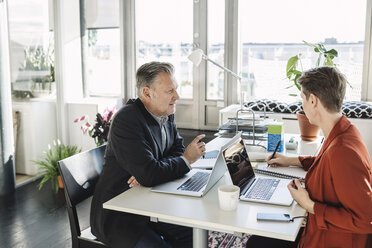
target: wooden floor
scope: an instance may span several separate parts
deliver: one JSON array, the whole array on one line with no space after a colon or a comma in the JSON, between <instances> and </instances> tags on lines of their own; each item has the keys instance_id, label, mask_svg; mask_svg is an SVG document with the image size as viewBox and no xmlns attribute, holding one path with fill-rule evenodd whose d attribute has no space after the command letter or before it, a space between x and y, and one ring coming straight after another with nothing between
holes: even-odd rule
<instances>
[{"instance_id":1,"label":"wooden floor","mask_svg":"<svg viewBox=\"0 0 372 248\"><path fill-rule=\"evenodd\" d=\"M13 195L0 197L0 224L1 228L0 235L0 247L8 248L35 247L71 247L70 231L67 213L65 206L65 200L62 189L56 194L52 189L50 184L46 184L44 188L39 191L37 187L40 179L19 187ZM81 225L87 227L89 224L87 213L89 213L90 203L88 199L79 206L79 212L81 216Z\"/></svg>"},{"instance_id":2,"label":"wooden floor","mask_svg":"<svg viewBox=\"0 0 372 248\"><path fill-rule=\"evenodd\" d=\"M38 179L17 188L14 194L0 197L0 247L3 248L63 248L71 247L71 237L67 211L65 207L65 201L63 189L56 193L53 191L49 183L45 184L44 188L39 191L37 186L41 179ZM90 198L78 205L77 209L80 222L81 228L85 228L89 226ZM207 142L213 138L213 132L205 132L184 129L179 131L185 140L185 144L189 144L195 136L201 133L204 133L208 136L203 140Z\"/></svg>"}]
</instances>

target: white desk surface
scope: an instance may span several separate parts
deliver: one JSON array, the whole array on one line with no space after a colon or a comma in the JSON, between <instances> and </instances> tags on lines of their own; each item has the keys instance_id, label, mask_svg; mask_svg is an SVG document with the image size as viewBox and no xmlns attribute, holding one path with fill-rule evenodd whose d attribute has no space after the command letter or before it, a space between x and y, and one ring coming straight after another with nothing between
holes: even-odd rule
<instances>
[{"instance_id":1,"label":"white desk surface","mask_svg":"<svg viewBox=\"0 0 372 248\"><path fill-rule=\"evenodd\" d=\"M217 191L218 185L226 184L224 176L206 195L201 198L151 192L150 189L142 186L135 187L123 193L103 204L103 208L119 211L146 216L152 217L152 220L209 230L219 231L238 234L242 233L246 233L293 241L294 242L303 219L295 219L294 222L286 223L264 222L258 222L256 219L257 212L278 213L285 213L293 216L304 216L306 211L295 202L289 207L265 204L240 202L236 211L224 211L219 208Z\"/></svg>"},{"instance_id":2,"label":"white desk surface","mask_svg":"<svg viewBox=\"0 0 372 248\"><path fill-rule=\"evenodd\" d=\"M224 211L219 208L217 189L219 185L227 184L227 180L224 176L206 195L200 198L199 197L183 196L152 192L148 188L140 186L135 187L117 196L103 204L103 208L129 213L151 217L152 221L158 221L192 227L196 230L207 230L218 231L236 234L246 233L269 237L286 240L294 241L297 235L302 222L301 218L289 223L259 222L256 219L257 212L278 213L288 214L292 217L305 215L306 211L295 202L291 206L287 207L275 205L244 202L239 202L238 207L236 211ZM286 154L296 156L299 154L304 154L313 155L320 144L320 139L314 142L309 142L299 141L299 148L295 151L285 151ZM222 146L231 139L219 137L206 144L207 150Z\"/></svg>"}]
</instances>

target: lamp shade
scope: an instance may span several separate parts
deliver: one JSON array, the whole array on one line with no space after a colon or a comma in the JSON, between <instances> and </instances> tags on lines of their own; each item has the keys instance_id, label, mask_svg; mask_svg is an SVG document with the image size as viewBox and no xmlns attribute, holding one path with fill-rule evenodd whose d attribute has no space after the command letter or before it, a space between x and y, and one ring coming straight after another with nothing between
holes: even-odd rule
<instances>
[{"instance_id":1,"label":"lamp shade","mask_svg":"<svg viewBox=\"0 0 372 248\"><path fill-rule=\"evenodd\" d=\"M204 54L202 50L201 49L197 49L193 51L188 57L189 61L190 60L197 68L201 62L202 58Z\"/></svg>"}]
</instances>

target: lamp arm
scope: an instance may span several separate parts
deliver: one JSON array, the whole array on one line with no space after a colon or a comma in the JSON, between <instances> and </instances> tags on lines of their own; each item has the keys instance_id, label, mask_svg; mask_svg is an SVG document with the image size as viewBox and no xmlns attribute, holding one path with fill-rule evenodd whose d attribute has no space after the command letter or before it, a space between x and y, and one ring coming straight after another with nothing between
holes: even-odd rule
<instances>
[{"instance_id":1,"label":"lamp arm","mask_svg":"<svg viewBox=\"0 0 372 248\"><path fill-rule=\"evenodd\" d=\"M241 81L242 78L238 75L232 71L228 69L225 67L224 67L210 59L205 55L204 54L203 58L208 61L212 63L225 71L229 72L229 73L240 81Z\"/></svg>"}]
</instances>

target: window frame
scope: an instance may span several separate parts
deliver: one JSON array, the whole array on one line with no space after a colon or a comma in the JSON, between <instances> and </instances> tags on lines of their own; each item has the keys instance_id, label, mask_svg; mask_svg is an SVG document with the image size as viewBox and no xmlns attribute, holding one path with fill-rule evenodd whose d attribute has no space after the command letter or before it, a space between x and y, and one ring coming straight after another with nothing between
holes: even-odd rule
<instances>
[{"instance_id":1,"label":"window frame","mask_svg":"<svg viewBox=\"0 0 372 248\"><path fill-rule=\"evenodd\" d=\"M121 95L125 101L136 96L135 91L136 54L135 27L135 0L129 0L127 1L120 1L120 14L121 52L121 61L124 66L121 67L122 88ZM225 62L224 66L239 74L239 64L241 53L241 44L239 44L239 29L238 16L239 0L225 0ZM224 92L224 97L223 101L215 100L204 100L205 103L195 104L194 111L198 112L198 124L193 124L188 127L200 129L204 128L209 129L216 128L216 126L208 125L205 114L206 106L220 106L224 107L233 104L238 103L240 98L239 93L239 83L235 78L230 75L225 73ZM366 0L366 23L365 34L362 89L361 96L361 101L372 101L372 34L371 30L372 16L372 0ZM198 0L194 2L194 25L194 35L198 33L198 38L194 37L194 46L206 50L207 48L207 20L206 15L208 8L208 0ZM194 94L194 99L204 99L206 94L206 89L196 85L207 81L207 66L202 64L195 71L193 76L194 86L198 88ZM193 100L185 99L180 99L179 104L192 104Z\"/></svg>"},{"instance_id":2,"label":"window frame","mask_svg":"<svg viewBox=\"0 0 372 248\"><path fill-rule=\"evenodd\" d=\"M122 37L124 29L123 26L122 15L121 11L122 7L122 1L118 0L119 2L119 21L118 26L111 26L89 27L87 26L86 15L87 11L86 6L86 0L80 0L79 3L80 11L79 9L80 19L81 57L82 78L83 98L91 98L95 97L102 98L110 98L110 99L114 98L123 97L123 93L124 89L122 80L124 73L123 69L120 72L120 85L121 85L119 94L108 94L96 92L92 93L89 92L89 84L87 74L87 62L86 64L88 53L87 54L88 46L88 34L89 30L119 29L119 38ZM123 60L122 47L124 43L122 42L123 38L120 38L119 44L120 56L120 68L123 68L122 63L123 65Z\"/></svg>"}]
</instances>

